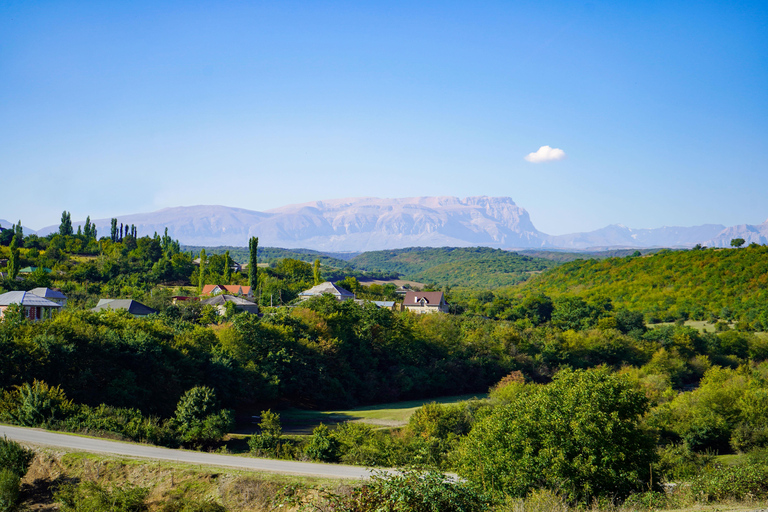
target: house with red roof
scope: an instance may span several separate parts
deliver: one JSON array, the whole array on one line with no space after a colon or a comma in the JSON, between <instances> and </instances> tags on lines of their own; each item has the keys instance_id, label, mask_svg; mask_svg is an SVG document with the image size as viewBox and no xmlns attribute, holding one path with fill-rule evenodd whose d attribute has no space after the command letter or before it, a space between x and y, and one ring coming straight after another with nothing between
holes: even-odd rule
<instances>
[{"instance_id":1,"label":"house with red roof","mask_svg":"<svg viewBox=\"0 0 768 512\"><path fill-rule=\"evenodd\" d=\"M249 297L253 297L251 286L235 285L226 285L212 284L210 285L204 285L202 291L202 295L217 295L221 294L238 295Z\"/></svg>"}]
</instances>

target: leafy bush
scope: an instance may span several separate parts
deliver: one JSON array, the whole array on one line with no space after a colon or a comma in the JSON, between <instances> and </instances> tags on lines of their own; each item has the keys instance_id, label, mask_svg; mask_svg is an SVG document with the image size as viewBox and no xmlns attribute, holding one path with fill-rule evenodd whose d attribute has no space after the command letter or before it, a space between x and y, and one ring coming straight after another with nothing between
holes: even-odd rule
<instances>
[{"instance_id":1,"label":"leafy bush","mask_svg":"<svg viewBox=\"0 0 768 512\"><path fill-rule=\"evenodd\" d=\"M332 434L327 426L322 423L313 430L312 436L308 444L305 448L304 452L309 459L327 462L334 462L338 460L339 454L339 443L335 436Z\"/></svg>"},{"instance_id":2,"label":"leafy bush","mask_svg":"<svg viewBox=\"0 0 768 512\"><path fill-rule=\"evenodd\" d=\"M743 464L734 466L716 467L703 473L691 481L690 491L700 501L720 501L728 499L740 500L745 498L764 499L768 498L768 464Z\"/></svg>"},{"instance_id":3,"label":"leafy bush","mask_svg":"<svg viewBox=\"0 0 768 512\"><path fill-rule=\"evenodd\" d=\"M218 409L216 395L212 388L201 386L196 386L187 391L178 402L175 414L174 421L178 428L180 440L196 447L206 447L221 441L233 424L234 420L232 412L225 409Z\"/></svg>"},{"instance_id":4,"label":"leafy bush","mask_svg":"<svg viewBox=\"0 0 768 512\"><path fill-rule=\"evenodd\" d=\"M282 443L282 429L279 414L270 412L271 410L261 411L261 420L259 424L260 433L252 435L248 440L248 444L251 451L258 456L279 456Z\"/></svg>"},{"instance_id":5,"label":"leafy bush","mask_svg":"<svg viewBox=\"0 0 768 512\"><path fill-rule=\"evenodd\" d=\"M464 483L450 481L440 472L425 472L410 470L404 470L398 474L379 473L373 476L370 481L347 496L332 496L335 505L334 510L341 512L376 512L385 510L389 512L477 512L489 510L489 499Z\"/></svg>"},{"instance_id":6,"label":"leafy bush","mask_svg":"<svg viewBox=\"0 0 768 512\"><path fill-rule=\"evenodd\" d=\"M21 479L27 472L34 456L34 451L23 447L19 444L4 437L0 441L0 468L10 471Z\"/></svg>"},{"instance_id":7,"label":"leafy bush","mask_svg":"<svg viewBox=\"0 0 768 512\"><path fill-rule=\"evenodd\" d=\"M31 384L27 382L19 386L15 386L13 390L5 392L0 410L0 418L19 425L34 427L46 425L65 418L73 409L73 403L66 398L64 391L58 386L52 387L42 381L34 380Z\"/></svg>"},{"instance_id":8,"label":"leafy bush","mask_svg":"<svg viewBox=\"0 0 768 512\"><path fill-rule=\"evenodd\" d=\"M0 469L0 512L9 512L15 510L17 504L19 500L20 488L20 477L14 472L9 469L2 468L4 469Z\"/></svg>"},{"instance_id":9,"label":"leafy bush","mask_svg":"<svg viewBox=\"0 0 768 512\"><path fill-rule=\"evenodd\" d=\"M623 498L648 484L650 467L655 460L655 439L640 428L639 420L648 408L648 400L626 380L612 374L605 368L586 371L564 370L557 374L553 382L530 393L523 393L513 404L499 406L475 424L472 430L462 441L455 453L459 474L496 495L523 497L535 488L547 488L560 494L569 501L587 503L596 497Z\"/></svg>"},{"instance_id":10,"label":"leafy bush","mask_svg":"<svg viewBox=\"0 0 768 512\"><path fill-rule=\"evenodd\" d=\"M54 500L60 503L62 512L101 512L105 511L116 512L145 512L149 510L146 500L149 493L148 489L128 485L118 488L107 489L94 482L85 481L78 484L66 484L60 487L54 494Z\"/></svg>"},{"instance_id":11,"label":"leafy bush","mask_svg":"<svg viewBox=\"0 0 768 512\"><path fill-rule=\"evenodd\" d=\"M705 468L713 463L715 459L715 455L711 452L700 453L694 451L686 444L670 444L658 450L659 456L658 468L659 476L669 482L673 482L686 481L700 474Z\"/></svg>"}]
</instances>

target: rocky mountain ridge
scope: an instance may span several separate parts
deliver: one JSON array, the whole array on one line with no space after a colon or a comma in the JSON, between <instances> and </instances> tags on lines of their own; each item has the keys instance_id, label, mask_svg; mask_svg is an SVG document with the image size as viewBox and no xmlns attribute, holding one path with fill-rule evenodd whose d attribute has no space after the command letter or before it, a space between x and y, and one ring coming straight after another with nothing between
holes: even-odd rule
<instances>
[{"instance_id":1,"label":"rocky mountain ridge","mask_svg":"<svg viewBox=\"0 0 768 512\"><path fill-rule=\"evenodd\" d=\"M768 222L757 226L744 225L727 228L721 225L706 225L691 227L665 227L653 229L634 229L616 224L592 232L553 236L537 230L525 209L515 204L511 198L480 196L463 198L444 196L387 199L371 197L335 199L290 205L261 212L223 206L195 206L166 208L155 212L118 216L119 223L136 225L139 235L162 233L167 226L169 235L186 245L215 246L245 246L250 236L259 236L261 246L316 249L321 251L354 252L421 246L436 247L486 246L500 248L521 248L582 249L617 247L691 247L697 244L719 247L729 246L732 238L744 237L747 242L768 243ZM95 223L101 236L109 233L111 219L96 219ZM58 229L58 224L38 230L38 234L45 235ZM74 222L75 228L83 222Z\"/></svg>"}]
</instances>

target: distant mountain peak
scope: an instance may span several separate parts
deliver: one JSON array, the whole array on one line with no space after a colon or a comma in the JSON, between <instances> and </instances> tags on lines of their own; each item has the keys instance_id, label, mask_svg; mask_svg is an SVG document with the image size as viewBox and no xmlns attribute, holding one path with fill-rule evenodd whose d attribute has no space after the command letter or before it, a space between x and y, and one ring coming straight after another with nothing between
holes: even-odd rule
<instances>
[{"instance_id":1,"label":"distant mountain peak","mask_svg":"<svg viewBox=\"0 0 768 512\"><path fill-rule=\"evenodd\" d=\"M692 247L698 243L709 246L729 246L731 238L743 237L748 243L768 243L768 222L755 226L746 225L727 228L721 225L706 225L691 227L666 227L654 229L634 229L621 224L614 224L590 232L551 236L536 230L527 211L515 203L511 197L473 196L462 198L451 196L422 196L401 198L364 197L328 199L284 206L263 212L220 205L201 205L164 208L156 212L117 216L119 223L136 226L140 236L162 233L167 226L170 236L187 245L212 246L247 246L250 236L259 236L261 246L314 249L319 251L352 252L413 247L457 247L480 246L503 248L524 248L528 247L574 249L618 247ZM111 219L98 219L94 221L100 235L109 234ZM57 231L58 224L37 231L41 236ZM74 222L75 228L82 223Z\"/></svg>"}]
</instances>

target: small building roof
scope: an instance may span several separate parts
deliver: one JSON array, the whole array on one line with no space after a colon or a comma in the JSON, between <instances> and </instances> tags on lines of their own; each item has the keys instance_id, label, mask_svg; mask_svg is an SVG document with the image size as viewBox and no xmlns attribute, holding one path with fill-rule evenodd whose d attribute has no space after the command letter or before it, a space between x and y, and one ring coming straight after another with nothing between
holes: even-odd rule
<instances>
[{"instance_id":1,"label":"small building roof","mask_svg":"<svg viewBox=\"0 0 768 512\"><path fill-rule=\"evenodd\" d=\"M408 291L405 296L404 301L405 306L420 304L423 299L428 306L437 306L444 302L443 292L439 291L435 292L424 292Z\"/></svg>"},{"instance_id":2,"label":"small building roof","mask_svg":"<svg viewBox=\"0 0 768 512\"><path fill-rule=\"evenodd\" d=\"M11 291L0 295L0 306L8 306L12 304L20 304L27 307L51 307L60 308L61 305L26 291Z\"/></svg>"},{"instance_id":3,"label":"small building roof","mask_svg":"<svg viewBox=\"0 0 768 512\"><path fill-rule=\"evenodd\" d=\"M354 293L340 287L329 281L326 281L300 293L299 297L308 297L321 295L327 293L343 298L354 298Z\"/></svg>"},{"instance_id":4,"label":"small building roof","mask_svg":"<svg viewBox=\"0 0 768 512\"><path fill-rule=\"evenodd\" d=\"M381 308L386 308L390 309L394 307L395 303L395 301L369 301L378 307Z\"/></svg>"},{"instance_id":5,"label":"small building roof","mask_svg":"<svg viewBox=\"0 0 768 512\"><path fill-rule=\"evenodd\" d=\"M31 273L35 272L38 268L39 267L28 266L19 270L19 273ZM53 272L50 268L45 267L43 267L44 272L49 273Z\"/></svg>"},{"instance_id":6,"label":"small building roof","mask_svg":"<svg viewBox=\"0 0 768 512\"><path fill-rule=\"evenodd\" d=\"M215 292L218 289L225 292L229 292L231 294L235 294L248 295L251 290L251 286L235 285L227 285L212 284L208 285L204 285L202 292L203 295L208 295Z\"/></svg>"},{"instance_id":7,"label":"small building roof","mask_svg":"<svg viewBox=\"0 0 768 512\"><path fill-rule=\"evenodd\" d=\"M68 299L65 295L59 291L55 290L45 287L38 287L31 290L29 292L39 297L55 299Z\"/></svg>"},{"instance_id":8,"label":"small building roof","mask_svg":"<svg viewBox=\"0 0 768 512\"><path fill-rule=\"evenodd\" d=\"M138 316L144 316L158 312L158 311L134 300L130 299L100 299L96 307L91 310L94 311L100 311L108 309L117 310L127 310L130 314Z\"/></svg>"},{"instance_id":9,"label":"small building roof","mask_svg":"<svg viewBox=\"0 0 768 512\"><path fill-rule=\"evenodd\" d=\"M231 295L223 294L199 301L204 305L223 305L228 302L231 302L239 306L258 306L255 302L250 301L237 296Z\"/></svg>"}]
</instances>

